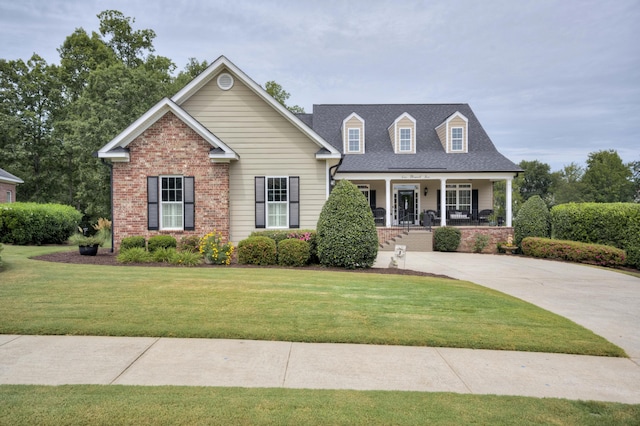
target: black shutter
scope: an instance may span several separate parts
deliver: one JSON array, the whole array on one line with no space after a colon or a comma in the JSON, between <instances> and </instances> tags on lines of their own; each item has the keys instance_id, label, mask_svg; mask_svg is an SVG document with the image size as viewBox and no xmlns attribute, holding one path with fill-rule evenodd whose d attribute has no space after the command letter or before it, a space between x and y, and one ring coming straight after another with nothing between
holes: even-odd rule
<instances>
[{"instance_id":1,"label":"black shutter","mask_svg":"<svg viewBox=\"0 0 640 426\"><path fill-rule=\"evenodd\" d=\"M159 178L156 176L147 176L147 191L148 219L148 230L159 230L159 188L158 184Z\"/></svg>"},{"instance_id":2,"label":"black shutter","mask_svg":"<svg viewBox=\"0 0 640 426\"><path fill-rule=\"evenodd\" d=\"M370 190L369 193L369 200L370 206L372 210L376 208L377 204L376 203L376 190Z\"/></svg>"},{"instance_id":3,"label":"black shutter","mask_svg":"<svg viewBox=\"0 0 640 426\"><path fill-rule=\"evenodd\" d=\"M265 176L255 177L254 187L255 186L255 228L266 228L265 213L266 208L265 199Z\"/></svg>"},{"instance_id":4,"label":"black shutter","mask_svg":"<svg viewBox=\"0 0 640 426\"><path fill-rule=\"evenodd\" d=\"M437 212L438 216L441 216L441 190L437 190Z\"/></svg>"},{"instance_id":5,"label":"black shutter","mask_svg":"<svg viewBox=\"0 0 640 426\"><path fill-rule=\"evenodd\" d=\"M184 177L183 193L184 207L184 230L195 230L195 186L194 177Z\"/></svg>"},{"instance_id":6,"label":"black shutter","mask_svg":"<svg viewBox=\"0 0 640 426\"><path fill-rule=\"evenodd\" d=\"M476 189L472 189L472 207L471 205L472 211L472 216L473 220L477 220L478 218L478 190Z\"/></svg>"},{"instance_id":7,"label":"black shutter","mask_svg":"<svg viewBox=\"0 0 640 426\"><path fill-rule=\"evenodd\" d=\"M299 177L289 177L289 189L288 193L289 197L289 228L300 228L299 211Z\"/></svg>"}]
</instances>

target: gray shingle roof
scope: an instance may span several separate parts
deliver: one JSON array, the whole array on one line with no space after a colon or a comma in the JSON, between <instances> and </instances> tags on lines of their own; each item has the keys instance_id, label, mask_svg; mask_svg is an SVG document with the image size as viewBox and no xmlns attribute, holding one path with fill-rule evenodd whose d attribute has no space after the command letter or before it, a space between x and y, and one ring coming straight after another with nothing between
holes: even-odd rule
<instances>
[{"instance_id":1,"label":"gray shingle roof","mask_svg":"<svg viewBox=\"0 0 640 426\"><path fill-rule=\"evenodd\" d=\"M0 181L2 181L14 183L24 183L23 180L8 172L0 168Z\"/></svg>"},{"instance_id":2,"label":"gray shingle roof","mask_svg":"<svg viewBox=\"0 0 640 426\"><path fill-rule=\"evenodd\" d=\"M301 119L323 138L341 152L343 152L342 127L343 120L355 111L365 122L365 154L354 154L346 155L338 172L381 172L385 173L402 172L518 172L522 169L498 152L468 104L380 104L378 105L314 105L312 116L305 114ZM437 135L435 128L456 112L461 112L468 120L469 142L468 153L446 154ZM415 154L395 154L388 133L388 127L401 115L406 112L416 120L416 130L417 142Z\"/></svg>"}]
</instances>

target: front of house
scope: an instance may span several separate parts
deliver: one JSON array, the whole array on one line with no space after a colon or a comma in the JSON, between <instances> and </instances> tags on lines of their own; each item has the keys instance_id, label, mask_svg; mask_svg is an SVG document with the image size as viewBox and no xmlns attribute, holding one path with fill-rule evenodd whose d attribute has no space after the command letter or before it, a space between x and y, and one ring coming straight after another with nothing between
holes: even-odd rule
<instances>
[{"instance_id":1,"label":"front of house","mask_svg":"<svg viewBox=\"0 0 640 426\"><path fill-rule=\"evenodd\" d=\"M18 184L24 183L24 181L16 176L0 168L0 203L11 203L16 201L16 188Z\"/></svg>"},{"instance_id":2,"label":"front of house","mask_svg":"<svg viewBox=\"0 0 640 426\"><path fill-rule=\"evenodd\" d=\"M379 226L390 227L409 222L419 224L428 209L430 218L442 225L459 220L479 220L481 211L493 208L493 181L506 181L509 197L511 180L521 169L499 154L467 105L317 105L312 114L294 115L280 104L227 58L221 57L171 99L164 99L97 152L98 156L112 163L112 190L114 242L116 250L123 237L168 234L178 238L189 235L201 236L215 229L236 244L255 230L315 228L320 212L336 179L347 179L358 185L369 201ZM511 226L510 199L507 199L506 225Z\"/></svg>"}]
</instances>

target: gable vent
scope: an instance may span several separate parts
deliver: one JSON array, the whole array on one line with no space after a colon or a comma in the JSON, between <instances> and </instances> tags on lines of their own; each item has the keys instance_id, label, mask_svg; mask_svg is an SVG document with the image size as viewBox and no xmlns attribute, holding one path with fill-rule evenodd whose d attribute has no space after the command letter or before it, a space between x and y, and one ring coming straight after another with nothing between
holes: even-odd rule
<instances>
[{"instance_id":1,"label":"gable vent","mask_svg":"<svg viewBox=\"0 0 640 426\"><path fill-rule=\"evenodd\" d=\"M217 81L218 87L222 90L228 90L232 88L234 83L234 79L233 78L230 74L226 73L223 73L218 76Z\"/></svg>"}]
</instances>

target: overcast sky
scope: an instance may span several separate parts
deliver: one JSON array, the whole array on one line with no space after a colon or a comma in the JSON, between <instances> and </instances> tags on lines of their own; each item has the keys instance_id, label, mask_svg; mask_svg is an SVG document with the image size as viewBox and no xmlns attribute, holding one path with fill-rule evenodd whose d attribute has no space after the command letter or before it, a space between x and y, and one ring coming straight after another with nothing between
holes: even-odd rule
<instances>
[{"instance_id":1,"label":"overcast sky","mask_svg":"<svg viewBox=\"0 0 640 426\"><path fill-rule=\"evenodd\" d=\"M300 105L311 113L313 104L348 103L469 103L498 149L513 161L538 160L549 164L554 171L573 161L583 166L590 152L615 148L625 162L640 161L640 1L542 0L439 0L425 1L341 0L241 1L193 0L0 0L0 59L27 59L35 52L51 63L60 63L57 49L76 28L98 32L97 13L112 8L135 20L134 29L154 29L156 54L170 58L182 70L190 57L210 62L224 54L259 84L273 79L293 95L287 103Z\"/></svg>"}]
</instances>

